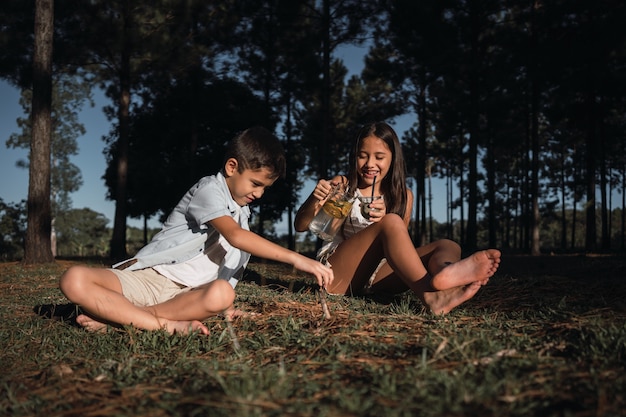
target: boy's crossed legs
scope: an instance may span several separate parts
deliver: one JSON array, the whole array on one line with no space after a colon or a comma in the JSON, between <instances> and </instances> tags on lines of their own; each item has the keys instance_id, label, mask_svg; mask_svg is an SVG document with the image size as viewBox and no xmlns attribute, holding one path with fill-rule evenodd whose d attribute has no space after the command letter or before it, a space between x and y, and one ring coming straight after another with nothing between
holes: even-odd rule
<instances>
[{"instance_id":1,"label":"boy's crossed legs","mask_svg":"<svg viewBox=\"0 0 626 417\"><path fill-rule=\"evenodd\" d=\"M104 329L108 325L124 326L128 325L147 330L163 329L170 333L182 333L197 332L208 335L209 329L200 321L232 309L235 296L234 288L226 281L219 279L199 288L181 293L168 300L146 306L136 305L123 295L120 279L112 270L99 268L90 268L82 266L73 266L64 273L60 281L60 288L69 300L81 307L86 313L77 317L77 323L88 330L96 331Z\"/></svg>"}]
</instances>

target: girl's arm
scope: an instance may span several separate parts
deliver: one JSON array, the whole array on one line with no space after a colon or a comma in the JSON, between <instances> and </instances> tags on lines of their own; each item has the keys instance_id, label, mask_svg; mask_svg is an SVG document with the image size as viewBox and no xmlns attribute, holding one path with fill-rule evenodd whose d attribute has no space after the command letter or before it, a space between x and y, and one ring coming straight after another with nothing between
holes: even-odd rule
<instances>
[{"instance_id":1,"label":"girl's arm","mask_svg":"<svg viewBox=\"0 0 626 417\"><path fill-rule=\"evenodd\" d=\"M343 182L343 176L336 176L329 181L323 179L319 181L311 194L298 210L294 220L294 226L296 231L303 232L307 230L310 223L322 206L329 194L332 188L332 186Z\"/></svg>"},{"instance_id":2,"label":"girl's arm","mask_svg":"<svg viewBox=\"0 0 626 417\"><path fill-rule=\"evenodd\" d=\"M317 279L319 285L326 288L333 280L333 274L331 269L320 263L310 258L276 244L260 236L253 232L244 229L229 216L223 216L210 221L211 225L228 241L230 245L258 257L292 265L297 269L314 275Z\"/></svg>"},{"instance_id":3,"label":"girl's arm","mask_svg":"<svg viewBox=\"0 0 626 417\"><path fill-rule=\"evenodd\" d=\"M411 217L411 213L413 205L413 195L411 190L407 188L407 203L405 212L404 217L404 221L408 229Z\"/></svg>"}]
</instances>

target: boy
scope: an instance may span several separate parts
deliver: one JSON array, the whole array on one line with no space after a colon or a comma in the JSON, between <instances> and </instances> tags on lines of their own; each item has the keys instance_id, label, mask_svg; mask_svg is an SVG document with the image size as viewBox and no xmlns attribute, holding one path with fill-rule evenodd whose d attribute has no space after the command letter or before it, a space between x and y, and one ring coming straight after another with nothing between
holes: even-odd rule
<instances>
[{"instance_id":1,"label":"boy","mask_svg":"<svg viewBox=\"0 0 626 417\"><path fill-rule=\"evenodd\" d=\"M222 170L215 175L203 178L187 192L169 216L161 231L131 259L120 263L109 269L74 266L68 269L60 279L60 289L70 301L81 306L85 313L77 317L78 324L91 331L103 330L108 325L129 325L148 330L163 329L170 333L198 332L207 335L210 331L201 321L211 316L223 313L230 315L234 314L235 285L242 275L251 255L287 263L302 271L315 275L319 284L324 287L333 282L332 270L318 262L273 243L250 231L248 224L250 211L247 205L262 196L265 190L286 172L284 150L276 137L265 128L255 127L242 132L231 141L226 153Z\"/></svg>"}]
</instances>

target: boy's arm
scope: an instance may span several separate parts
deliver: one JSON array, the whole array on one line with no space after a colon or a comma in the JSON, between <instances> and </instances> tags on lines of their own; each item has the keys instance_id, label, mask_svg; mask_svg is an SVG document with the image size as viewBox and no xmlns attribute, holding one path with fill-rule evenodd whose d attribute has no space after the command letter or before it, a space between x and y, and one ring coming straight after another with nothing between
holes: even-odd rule
<instances>
[{"instance_id":1,"label":"boy's arm","mask_svg":"<svg viewBox=\"0 0 626 417\"><path fill-rule=\"evenodd\" d=\"M255 233L242 228L229 216L222 216L210 221L211 225L228 241L230 245L258 257L292 265L297 269L314 275L317 279L319 285L325 288L332 283L334 277L331 269L323 264L305 256L276 244L260 236Z\"/></svg>"}]
</instances>

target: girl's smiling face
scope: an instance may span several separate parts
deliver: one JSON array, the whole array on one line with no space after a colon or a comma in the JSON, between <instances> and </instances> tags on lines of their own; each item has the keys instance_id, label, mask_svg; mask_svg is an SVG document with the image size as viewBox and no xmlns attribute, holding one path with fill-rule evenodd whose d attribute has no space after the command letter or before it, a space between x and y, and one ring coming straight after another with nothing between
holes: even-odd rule
<instances>
[{"instance_id":1,"label":"girl's smiling face","mask_svg":"<svg viewBox=\"0 0 626 417\"><path fill-rule=\"evenodd\" d=\"M356 156L357 171L359 178L359 188L364 188L371 186L375 177L378 184L388 173L392 163L392 153L386 142L379 138L374 136L368 136L361 141L361 144Z\"/></svg>"}]
</instances>

